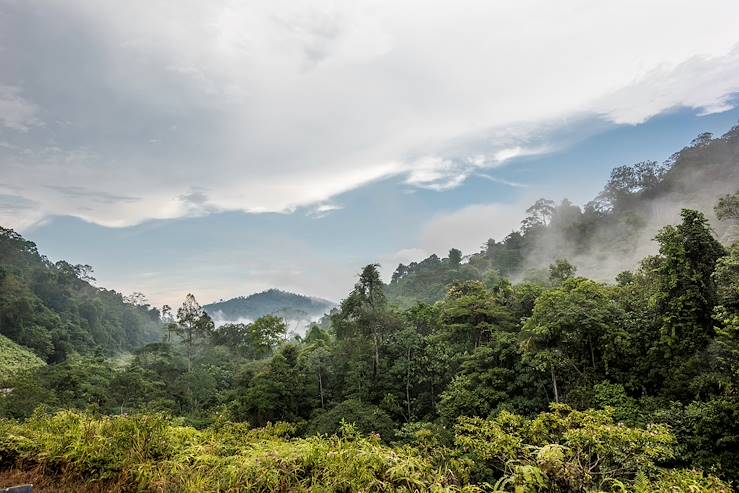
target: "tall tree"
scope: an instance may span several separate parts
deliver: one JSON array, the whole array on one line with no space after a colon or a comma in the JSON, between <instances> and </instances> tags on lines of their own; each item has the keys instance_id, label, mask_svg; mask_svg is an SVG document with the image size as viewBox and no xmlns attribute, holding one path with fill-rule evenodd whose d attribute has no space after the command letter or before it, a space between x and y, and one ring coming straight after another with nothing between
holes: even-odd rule
<instances>
[{"instance_id":1,"label":"tall tree","mask_svg":"<svg viewBox=\"0 0 739 493\"><path fill-rule=\"evenodd\" d=\"M449 250L449 252L448 256L450 264L453 266L458 266L461 264L462 258L462 253L459 249L453 248Z\"/></svg>"},{"instance_id":2,"label":"tall tree","mask_svg":"<svg viewBox=\"0 0 739 493\"><path fill-rule=\"evenodd\" d=\"M522 222L522 229L524 233L531 232L538 229L545 228L549 223L555 210L554 201L548 199L540 198L531 206L526 210L527 216Z\"/></svg>"},{"instance_id":3,"label":"tall tree","mask_svg":"<svg viewBox=\"0 0 739 493\"><path fill-rule=\"evenodd\" d=\"M483 283L476 281L470 281L461 283L456 283L450 287L447 300L443 303L441 316L444 327L443 331L447 340L461 349L470 351L486 342L494 330L508 330L512 328L514 323L510 310L504 305L487 289Z\"/></svg>"},{"instance_id":4,"label":"tall tree","mask_svg":"<svg viewBox=\"0 0 739 493\"><path fill-rule=\"evenodd\" d=\"M188 369L189 373L192 369L192 364L193 348L196 340L204 338L210 335L214 328L214 324L208 315L202 308L192 294L188 293L182 305L178 310L177 315L177 332L183 340L187 347Z\"/></svg>"},{"instance_id":5,"label":"tall tree","mask_svg":"<svg viewBox=\"0 0 739 493\"><path fill-rule=\"evenodd\" d=\"M715 239L703 214L695 210L683 209L681 213L682 223L677 226L668 226L662 229L655 238L661 247L656 270L659 286L656 298L658 311L661 318L661 349L667 359L674 359L677 363L683 358L691 356L698 350L702 349L713 335L713 309L716 302L716 290L712 275L716 267L717 260L727 253L722 245Z\"/></svg>"},{"instance_id":6,"label":"tall tree","mask_svg":"<svg viewBox=\"0 0 739 493\"><path fill-rule=\"evenodd\" d=\"M535 366L550 374L554 398L557 403L565 390L576 385L578 381L586 380L587 373L601 378L607 377L609 365L619 360L627 335L621 328L622 313L611 297L607 287L590 280L572 279L564 283L562 287L545 292L536 301L532 315L526 322L523 328L525 339L524 347L527 359Z\"/></svg>"},{"instance_id":7,"label":"tall tree","mask_svg":"<svg viewBox=\"0 0 739 493\"><path fill-rule=\"evenodd\" d=\"M377 377L380 364L380 348L383 335L387 328L387 318L384 313L386 308L386 299L384 291L384 286L381 280L377 264L369 264L360 272L359 279L349 297L342 302L340 317L360 332L367 332L371 340L373 355L372 373L373 377Z\"/></svg>"}]
</instances>

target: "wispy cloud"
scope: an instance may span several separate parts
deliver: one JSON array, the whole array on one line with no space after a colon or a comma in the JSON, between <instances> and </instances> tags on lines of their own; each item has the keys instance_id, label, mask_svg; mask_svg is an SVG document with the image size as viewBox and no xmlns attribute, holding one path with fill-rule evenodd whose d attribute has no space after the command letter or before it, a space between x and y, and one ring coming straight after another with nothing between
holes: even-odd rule
<instances>
[{"instance_id":1,"label":"wispy cloud","mask_svg":"<svg viewBox=\"0 0 739 493\"><path fill-rule=\"evenodd\" d=\"M512 187L517 188L528 188L528 184L513 181L504 179L487 174L483 173L476 173L476 176L478 176L493 182L498 183Z\"/></svg>"},{"instance_id":2,"label":"wispy cloud","mask_svg":"<svg viewBox=\"0 0 739 493\"><path fill-rule=\"evenodd\" d=\"M94 202L98 202L107 204L122 203L130 203L139 201L142 198L114 194L102 191L89 190L83 187L76 186L54 185L47 185L46 188L53 190L71 199L88 199Z\"/></svg>"},{"instance_id":3,"label":"wispy cloud","mask_svg":"<svg viewBox=\"0 0 739 493\"><path fill-rule=\"evenodd\" d=\"M19 87L14 85L0 85L0 126L17 131L26 132L35 126L43 124L38 115L38 109L36 105L21 96L21 91Z\"/></svg>"},{"instance_id":4,"label":"wispy cloud","mask_svg":"<svg viewBox=\"0 0 739 493\"><path fill-rule=\"evenodd\" d=\"M344 207L340 205L332 203L324 203L316 206L310 209L307 214L312 217L318 219L325 217L331 213L335 211L342 210Z\"/></svg>"}]
</instances>

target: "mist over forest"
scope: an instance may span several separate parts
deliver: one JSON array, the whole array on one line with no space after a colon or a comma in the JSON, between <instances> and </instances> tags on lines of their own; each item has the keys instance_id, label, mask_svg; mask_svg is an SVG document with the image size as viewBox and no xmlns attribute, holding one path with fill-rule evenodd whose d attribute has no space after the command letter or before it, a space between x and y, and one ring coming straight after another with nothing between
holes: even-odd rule
<instances>
[{"instance_id":1,"label":"mist over forest","mask_svg":"<svg viewBox=\"0 0 739 493\"><path fill-rule=\"evenodd\" d=\"M0 478L77 488L84 484L107 489L160 491L352 491L368 487L374 491L487 491L561 491L729 491L739 478L739 324L739 126L717 138L703 133L664 163L646 161L614 169L599 195L583 206L541 198L530 206L519 230L487 242L479 252L451 251L399 266L385 284L375 263L360 268L356 285L339 304L275 289L201 306L191 293L179 307L153 307L141 292L126 296L96 285L92 266L49 261L36 245L8 227L0 232Z\"/></svg>"},{"instance_id":2,"label":"mist over forest","mask_svg":"<svg viewBox=\"0 0 739 493\"><path fill-rule=\"evenodd\" d=\"M732 493L739 485L739 1L462 0L451 2L404 0L126 0L0 0L0 493Z\"/></svg>"}]
</instances>

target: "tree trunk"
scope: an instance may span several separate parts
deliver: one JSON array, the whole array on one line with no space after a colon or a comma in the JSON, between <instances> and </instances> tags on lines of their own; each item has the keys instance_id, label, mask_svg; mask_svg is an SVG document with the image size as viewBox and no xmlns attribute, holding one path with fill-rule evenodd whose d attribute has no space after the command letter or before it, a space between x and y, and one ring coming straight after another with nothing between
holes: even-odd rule
<instances>
[{"instance_id":1,"label":"tree trunk","mask_svg":"<svg viewBox=\"0 0 739 493\"><path fill-rule=\"evenodd\" d=\"M592 342L592 338L589 338L589 342L591 357L592 364L594 369L595 369L596 365L595 363L594 350Z\"/></svg>"},{"instance_id":2,"label":"tree trunk","mask_svg":"<svg viewBox=\"0 0 739 493\"><path fill-rule=\"evenodd\" d=\"M555 372L553 363L550 367L551 369L551 374L553 386L554 395L556 404L557 403L559 403L559 399L557 383Z\"/></svg>"},{"instance_id":3,"label":"tree trunk","mask_svg":"<svg viewBox=\"0 0 739 493\"><path fill-rule=\"evenodd\" d=\"M373 336L374 353L373 368L373 378L376 378L379 370L379 335L374 331Z\"/></svg>"},{"instance_id":4,"label":"tree trunk","mask_svg":"<svg viewBox=\"0 0 739 493\"><path fill-rule=\"evenodd\" d=\"M407 422L410 422L411 416L410 393L410 377L411 355L411 351L409 346L407 353L407 360L406 383L406 393L407 415L407 419L406 417Z\"/></svg>"},{"instance_id":5,"label":"tree trunk","mask_svg":"<svg viewBox=\"0 0 739 493\"><path fill-rule=\"evenodd\" d=\"M324 395L322 381L322 377L320 369L319 368L318 372L319 390L321 403L321 407L323 410L324 406Z\"/></svg>"},{"instance_id":6,"label":"tree trunk","mask_svg":"<svg viewBox=\"0 0 739 493\"><path fill-rule=\"evenodd\" d=\"M192 357L193 337L193 333L194 329L190 323L186 328L185 332L186 336L185 342L187 343L187 355L188 365L187 369L188 373L191 371L192 365Z\"/></svg>"}]
</instances>

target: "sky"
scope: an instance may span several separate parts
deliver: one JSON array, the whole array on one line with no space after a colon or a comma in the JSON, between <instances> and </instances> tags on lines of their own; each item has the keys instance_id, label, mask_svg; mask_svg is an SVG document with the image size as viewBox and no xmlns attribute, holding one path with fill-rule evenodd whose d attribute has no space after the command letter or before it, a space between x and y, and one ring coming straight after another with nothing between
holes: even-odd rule
<instances>
[{"instance_id":1,"label":"sky","mask_svg":"<svg viewBox=\"0 0 739 493\"><path fill-rule=\"evenodd\" d=\"M387 277L397 265L457 247L471 254L489 237L500 239L518 226L527 206L541 196L583 204L597 194L614 166L650 159L663 160L704 130L721 134L739 122L739 3L733 0L621 2L564 1L329 1L47 0L0 0L0 225L17 229L51 258L93 265L99 285L123 292L143 291L155 305L178 303L190 291L203 303L275 287L337 300L349 292L363 264L379 261Z\"/></svg>"}]
</instances>

